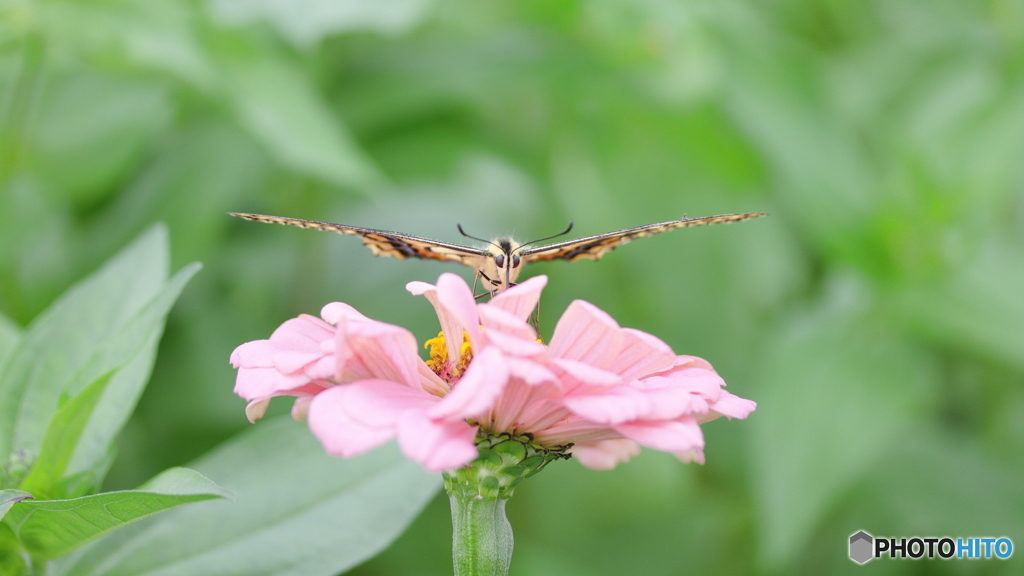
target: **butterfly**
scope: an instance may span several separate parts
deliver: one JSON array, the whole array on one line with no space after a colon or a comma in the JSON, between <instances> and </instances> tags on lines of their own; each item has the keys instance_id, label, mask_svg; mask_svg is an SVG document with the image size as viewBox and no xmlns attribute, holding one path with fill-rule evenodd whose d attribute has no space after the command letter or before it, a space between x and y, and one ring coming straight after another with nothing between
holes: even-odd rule
<instances>
[{"instance_id":1,"label":"butterfly","mask_svg":"<svg viewBox=\"0 0 1024 576\"><path fill-rule=\"evenodd\" d=\"M488 243L484 248L473 247L394 232L302 219L245 213L228 213L233 216L259 222L284 224L357 236L377 256L391 256L399 259L416 258L458 262L474 269L477 277L482 280L492 296L512 286L525 264L537 261L560 259L571 261L586 259L596 260L618 246L639 238L679 228L740 221L768 215L756 212L688 218L652 224L545 245L533 245L571 232L573 223L561 234L521 244L508 237L501 237L488 241L470 236L458 225L459 231L463 236Z\"/></svg>"}]
</instances>

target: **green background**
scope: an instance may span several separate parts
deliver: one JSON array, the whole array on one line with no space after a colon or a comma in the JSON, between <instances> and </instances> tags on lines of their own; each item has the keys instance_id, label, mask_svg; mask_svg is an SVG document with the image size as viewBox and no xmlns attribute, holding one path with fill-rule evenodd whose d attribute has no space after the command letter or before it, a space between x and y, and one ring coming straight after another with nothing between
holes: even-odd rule
<instances>
[{"instance_id":1,"label":"green background","mask_svg":"<svg viewBox=\"0 0 1024 576\"><path fill-rule=\"evenodd\" d=\"M706 424L707 465L684 465L650 450L612 472L588 471L574 462L555 464L520 488L508 507L517 542L511 574L1019 574L1021 551L1008 561L874 561L862 568L847 560L847 537L858 529L885 536L1007 536L1024 547L1024 2L1017 0L779 0L775 1L563 0L306 0L286 2L243 0L1 0L0 5L0 313L23 327L56 297L156 220L169 224L175 269L195 259L205 263L170 316L151 383L124 432L107 489L131 488L168 466L185 464L247 425L227 356L241 342L264 338L285 319L341 300L376 318L411 328L422 341L438 330L431 306L403 289L408 280L431 281L454 265L376 259L354 239L232 219L224 212L243 211L325 220L458 241L457 222L479 237L511 233L524 240L553 234L574 220L576 236L688 216L767 210L769 218L642 239L594 262L536 264L526 274L549 274L540 321L545 338L569 301L580 297L610 312L621 324L656 334L679 352L711 360L735 394L760 403L749 420ZM450 531L446 498L438 496L402 539L353 574L450 574Z\"/></svg>"}]
</instances>

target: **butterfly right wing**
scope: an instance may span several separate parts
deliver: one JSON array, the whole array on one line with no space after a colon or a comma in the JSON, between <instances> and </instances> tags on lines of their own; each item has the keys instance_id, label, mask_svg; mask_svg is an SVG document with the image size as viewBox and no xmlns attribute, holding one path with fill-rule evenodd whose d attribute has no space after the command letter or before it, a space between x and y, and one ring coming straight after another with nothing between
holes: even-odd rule
<instances>
[{"instance_id":1,"label":"butterfly right wing","mask_svg":"<svg viewBox=\"0 0 1024 576\"><path fill-rule=\"evenodd\" d=\"M228 213L231 215L248 220L297 226L306 228L333 232L361 237L364 245L368 246L374 255L395 257L399 259L414 258L456 262L479 270L488 257L488 252L481 249L399 233L302 219L244 213Z\"/></svg>"},{"instance_id":2,"label":"butterfly right wing","mask_svg":"<svg viewBox=\"0 0 1024 576\"><path fill-rule=\"evenodd\" d=\"M649 236L678 228L734 222L767 215L764 213L744 213L740 214L729 214L695 218L683 218L679 220L658 223L546 245L525 248L522 252L523 258L529 262L541 260L563 259L573 261L586 258L596 260L619 245L627 243L634 239Z\"/></svg>"}]
</instances>

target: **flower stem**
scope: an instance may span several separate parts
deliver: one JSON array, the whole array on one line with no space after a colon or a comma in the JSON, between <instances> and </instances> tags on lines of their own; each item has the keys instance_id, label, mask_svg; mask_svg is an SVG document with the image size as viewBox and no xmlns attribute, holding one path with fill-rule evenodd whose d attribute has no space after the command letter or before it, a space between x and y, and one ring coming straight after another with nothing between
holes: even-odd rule
<instances>
[{"instance_id":1,"label":"flower stem","mask_svg":"<svg viewBox=\"0 0 1024 576\"><path fill-rule=\"evenodd\" d=\"M505 514L506 499L480 496L471 490L461 490L457 489L449 491L453 525L453 560L455 576L507 576L513 548L513 532Z\"/></svg>"},{"instance_id":2,"label":"flower stem","mask_svg":"<svg viewBox=\"0 0 1024 576\"><path fill-rule=\"evenodd\" d=\"M460 469L443 473L445 488L450 498L453 526L453 560L455 576L507 576L513 548L513 533L505 514L506 503L522 480L538 472L554 460L568 458L567 451L572 445L545 448L535 445L530 435L513 436L506 433L494 435L482 431L477 437L478 458Z\"/></svg>"}]
</instances>

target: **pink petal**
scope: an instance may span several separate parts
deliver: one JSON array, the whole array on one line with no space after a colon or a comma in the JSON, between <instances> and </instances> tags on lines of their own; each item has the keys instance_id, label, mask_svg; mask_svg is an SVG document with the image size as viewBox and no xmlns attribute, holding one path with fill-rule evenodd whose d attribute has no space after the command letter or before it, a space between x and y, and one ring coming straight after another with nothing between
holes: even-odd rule
<instances>
[{"instance_id":1,"label":"pink petal","mask_svg":"<svg viewBox=\"0 0 1024 576\"><path fill-rule=\"evenodd\" d=\"M641 391L627 387L616 387L600 393L571 395L563 398L563 404L574 413L592 422L605 425L618 424L639 420L651 413L653 408L650 398Z\"/></svg>"},{"instance_id":2,"label":"pink petal","mask_svg":"<svg viewBox=\"0 0 1024 576\"><path fill-rule=\"evenodd\" d=\"M399 447L406 456L421 463L425 469L431 472L439 472L457 469L475 459L478 453L474 442L477 429L461 420L433 420L420 411L408 411L403 414L398 423L397 428Z\"/></svg>"},{"instance_id":3,"label":"pink petal","mask_svg":"<svg viewBox=\"0 0 1024 576\"><path fill-rule=\"evenodd\" d=\"M309 396L313 396L334 385L330 383L322 380L316 380L318 381L313 381L278 395L288 395L302 397Z\"/></svg>"},{"instance_id":4,"label":"pink petal","mask_svg":"<svg viewBox=\"0 0 1024 576\"><path fill-rule=\"evenodd\" d=\"M695 394L691 394L677 388L669 388L645 391L651 399L653 410L644 418L652 420L672 420L684 415L693 416L699 418L708 413L709 405L705 398Z\"/></svg>"},{"instance_id":5,"label":"pink petal","mask_svg":"<svg viewBox=\"0 0 1024 576\"><path fill-rule=\"evenodd\" d=\"M595 367L588 363L565 359L555 358L550 361L550 365L563 383L568 393L580 386L595 387L611 387L619 384L623 381L620 376L612 372Z\"/></svg>"},{"instance_id":6,"label":"pink petal","mask_svg":"<svg viewBox=\"0 0 1024 576\"><path fill-rule=\"evenodd\" d=\"M450 390L448 383L444 381L436 374L425 363L421 362L418 366L418 374L420 379L421 387L423 391L435 396L442 397L446 395Z\"/></svg>"},{"instance_id":7,"label":"pink petal","mask_svg":"<svg viewBox=\"0 0 1024 576\"><path fill-rule=\"evenodd\" d=\"M245 343L235 348L230 357L230 362L234 368L249 368L262 367L269 368L274 366L273 361L273 355L276 350L275 346L268 340L258 340Z\"/></svg>"},{"instance_id":8,"label":"pink petal","mask_svg":"<svg viewBox=\"0 0 1024 576\"><path fill-rule=\"evenodd\" d=\"M551 383L560 386L561 383L555 373L540 363L532 360L511 357L506 359L510 372L511 377L519 379L531 386L537 386L544 383Z\"/></svg>"},{"instance_id":9,"label":"pink petal","mask_svg":"<svg viewBox=\"0 0 1024 576\"><path fill-rule=\"evenodd\" d=\"M236 377L236 383L234 389L234 393L247 400L261 399L279 395L287 394L294 390L310 383L310 379L302 374L292 375L286 375L274 368L240 368Z\"/></svg>"},{"instance_id":10,"label":"pink petal","mask_svg":"<svg viewBox=\"0 0 1024 576\"><path fill-rule=\"evenodd\" d=\"M420 281L414 281L407 283L406 288L412 295L423 295L431 291L436 291L436 287L434 285Z\"/></svg>"},{"instance_id":11,"label":"pink petal","mask_svg":"<svg viewBox=\"0 0 1024 576\"><path fill-rule=\"evenodd\" d=\"M324 306L321 311L321 317L330 324L335 325L344 318L361 319L366 319L367 317L360 313L350 305L338 302L332 302Z\"/></svg>"},{"instance_id":12,"label":"pink petal","mask_svg":"<svg viewBox=\"0 0 1024 576\"><path fill-rule=\"evenodd\" d=\"M674 367L679 368L685 367L688 368L701 368L714 371L712 365L704 359L698 357L685 355L679 355L673 363Z\"/></svg>"},{"instance_id":13,"label":"pink petal","mask_svg":"<svg viewBox=\"0 0 1024 576\"><path fill-rule=\"evenodd\" d=\"M494 332L499 332L535 342L537 338L536 331L525 321L503 309L485 304L480 304L477 310L481 322L484 327Z\"/></svg>"},{"instance_id":14,"label":"pink petal","mask_svg":"<svg viewBox=\"0 0 1024 576\"><path fill-rule=\"evenodd\" d=\"M461 348L464 338L465 325L453 314L444 307L439 300L436 286L423 282L415 281L407 284L406 289L414 295L424 295L433 306L438 317L445 340L448 359L461 357Z\"/></svg>"},{"instance_id":15,"label":"pink petal","mask_svg":"<svg viewBox=\"0 0 1024 576\"><path fill-rule=\"evenodd\" d=\"M601 391L589 392L584 389L575 394L566 395L563 399L565 406L577 414L593 422L608 425L620 424L640 420L646 421L673 420L683 415L696 413L705 414L709 408L707 402L702 398L681 387L668 385L646 389L624 386L620 386ZM660 380L671 383L668 379Z\"/></svg>"},{"instance_id":16,"label":"pink petal","mask_svg":"<svg viewBox=\"0 0 1024 576\"><path fill-rule=\"evenodd\" d=\"M622 438L622 434L607 426L594 423L573 415L550 423L546 427L535 432L535 437L537 441L545 445L563 445L569 443L579 443L583 444L612 439Z\"/></svg>"},{"instance_id":17,"label":"pink petal","mask_svg":"<svg viewBox=\"0 0 1024 576\"><path fill-rule=\"evenodd\" d=\"M245 410L246 415L251 424L256 422L256 421L264 416L265 412L269 405L271 399L256 400L249 402Z\"/></svg>"},{"instance_id":18,"label":"pink petal","mask_svg":"<svg viewBox=\"0 0 1024 576\"><path fill-rule=\"evenodd\" d=\"M351 419L372 427L389 427L394 426L401 414L409 410L424 411L438 403L441 399L420 390L386 380L368 379L334 387L345 389L343 409Z\"/></svg>"},{"instance_id":19,"label":"pink petal","mask_svg":"<svg viewBox=\"0 0 1024 576\"><path fill-rule=\"evenodd\" d=\"M312 400L312 397L298 397L293 404L291 412L291 416L295 421L302 422L308 418L309 406Z\"/></svg>"},{"instance_id":20,"label":"pink petal","mask_svg":"<svg viewBox=\"0 0 1024 576\"><path fill-rule=\"evenodd\" d=\"M703 465L705 461L704 451L700 448L694 448L686 451L676 452L672 453L683 463L691 463L695 462Z\"/></svg>"},{"instance_id":21,"label":"pink petal","mask_svg":"<svg viewBox=\"0 0 1024 576\"><path fill-rule=\"evenodd\" d=\"M497 401L490 414L480 421L490 423L489 428L493 430L510 430L514 428L525 430L541 429L545 424L537 420L550 415L553 422L564 418L568 413L560 404L550 400L557 394L558 390L553 384L543 385L531 385L521 380L511 380Z\"/></svg>"},{"instance_id":22,"label":"pink petal","mask_svg":"<svg viewBox=\"0 0 1024 576\"><path fill-rule=\"evenodd\" d=\"M337 370L337 359L333 352L322 357L315 362L307 365L303 368L302 373L309 378L315 380L331 380L335 377ZM328 342L333 349L335 342Z\"/></svg>"},{"instance_id":23,"label":"pink petal","mask_svg":"<svg viewBox=\"0 0 1024 576\"><path fill-rule=\"evenodd\" d=\"M525 401L519 410L518 417L514 421L517 428L522 430L543 432L550 427L559 426L569 418L579 418L552 397L550 386L532 387L526 389ZM579 436L575 436L561 443L576 442L594 438ZM599 428L598 424L586 423L590 429ZM501 409L507 408L504 401ZM605 431L609 429L602 426Z\"/></svg>"},{"instance_id":24,"label":"pink petal","mask_svg":"<svg viewBox=\"0 0 1024 576\"><path fill-rule=\"evenodd\" d=\"M618 425L613 428L623 436L631 439L646 447L675 453L690 450L694 448L703 448L704 444L703 436L698 424L693 418L683 417L676 421L636 422Z\"/></svg>"},{"instance_id":25,"label":"pink petal","mask_svg":"<svg viewBox=\"0 0 1024 576\"><path fill-rule=\"evenodd\" d=\"M325 356L320 352L307 352L283 351L273 354L273 366L283 373L290 374L302 371L305 366L315 363Z\"/></svg>"},{"instance_id":26,"label":"pink petal","mask_svg":"<svg viewBox=\"0 0 1024 576\"><path fill-rule=\"evenodd\" d=\"M670 371L661 373L657 376L646 378L641 381L644 385L653 385L657 382L671 382L672 386L680 388L702 397L707 401L711 403L715 402L725 392L721 388L726 384L716 372L701 368L675 368Z\"/></svg>"},{"instance_id":27,"label":"pink petal","mask_svg":"<svg viewBox=\"0 0 1024 576\"><path fill-rule=\"evenodd\" d=\"M756 407L756 402L738 397L730 393L723 391L716 402L712 403L710 407L712 412L710 416L706 421L721 416L725 416L731 418L745 419Z\"/></svg>"},{"instance_id":28,"label":"pink petal","mask_svg":"<svg viewBox=\"0 0 1024 576\"><path fill-rule=\"evenodd\" d=\"M298 317L286 321L272 333L270 340L277 351L320 352L320 342L331 339L334 335L334 327L323 320L303 313Z\"/></svg>"},{"instance_id":29,"label":"pink petal","mask_svg":"<svg viewBox=\"0 0 1024 576\"><path fill-rule=\"evenodd\" d=\"M437 283L437 296L439 305L456 320L459 326L456 330L466 330L474 350L480 350L483 346L483 342L478 338L480 321L478 317L475 299L469 287L463 279L455 274L445 273L440 276ZM446 339L452 336L447 330L445 331ZM458 357L457 353L454 357Z\"/></svg>"},{"instance_id":30,"label":"pink petal","mask_svg":"<svg viewBox=\"0 0 1024 576\"><path fill-rule=\"evenodd\" d=\"M524 338L518 335L512 334L487 328L483 331L490 345L499 348L503 352L511 356L526 357L535 357L545 353L548 349L543 344L536 341L536 339Z\"/></svg>"},{"instance_id":31,"label":"pink petal","mask_svg":"<svg viewBox=\"0 0 1024 576\"><path fill-rule=\"evenodd\" d=\"M676 357L671 348L664 342L650 334L637 330L627 328L622 330L623 341L622 348L606 369L621 375L627 381L642 377L672 367Z\"/></svg>"},{"instance_id":32,"label":"pink petal","mask_svg":"<svg viewBox=\"0 0 1024 576\"><path fill-rule=\"evenodd\" d=\"M487 305L500 308L523 320L527 320L536 307L543 289L547 283L547 277L542 275L528 279L513 287L509 288L490 299Z\"/></svg>"},{"instance_id":33,"label":"pink petal","mask_svg":"<svg viewBox=\"0 0 1024 576\"><path fill-rule=\"evenodd\" d=\"M617 464L625 462L640 453L640 446L636 442L626 439L613 439L589 443L575 444L571 450L573 457L587 468L601 470L609 470L614 468Z\"/></svg>"},{"instance_id":34,"label":"pink petal","mask_svg":"<svg viewBox=\"0 0 1024 576\"><path fill-rule=\"evenodd\" d=\"M461 418L474 418L487 412L504 389L509 379L509 369L501 353L491 347L487 347L473 358L467 370L454 386L449 394L427 411L427 415L434 419Z\"/></svg>"},{"instance_id":35,"label":"pink petal","mask_svg":"<svg viewBox=\"0 0 1024 576\"><path fill-rule=\"evenodd\" d=\"M606 313L591 304L580 300L572 302L558 322L550 343L550 352L553 357L580 361L601 368L607 368L622 347L623 335L617 323Z\"/></svg>"},{"instance_id":36,"label":"pink petal","mask_svg":"<svg viewBox=\"0 0 1024 576\"><path fill-rule=\"evenodd\" d=\"M379 378L402 383L412 387L420 388L420 380L418 376L418 365L423 362L419 357L415 337L405 329L382 322L356 319L343 319L338 323L337 342L337 379L341 382L348 382L369 378Z\"/></svg>"},{"instance_id":37,"label":"pink petal","mask_svg":"<svg viewBox=\"0 0 1024 576\"><path fill-rule=\"evenodd\" d=\"M314 397L310 402L308 417L310 429L329 454L348 458L368 451L386 442L395 436L394 426L375 427L352 419L345 407L346 398L350 385L333 387Z\"/></svg>"}]
</instances>

